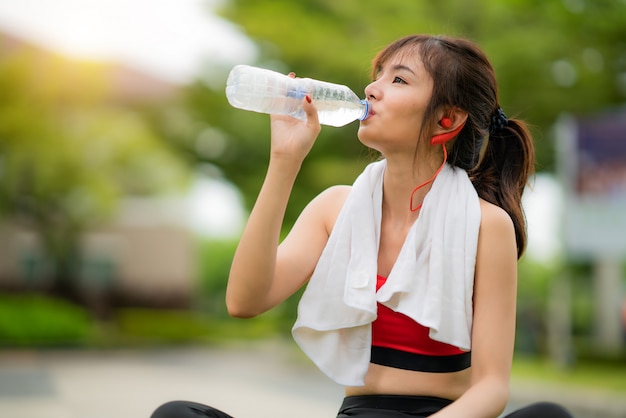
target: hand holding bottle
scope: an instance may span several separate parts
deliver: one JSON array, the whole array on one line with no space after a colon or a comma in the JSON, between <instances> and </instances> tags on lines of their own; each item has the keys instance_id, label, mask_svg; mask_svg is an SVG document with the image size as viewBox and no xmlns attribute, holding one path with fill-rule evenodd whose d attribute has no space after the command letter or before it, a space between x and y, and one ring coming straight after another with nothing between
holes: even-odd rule
<instances>
[{"instance_id":1,"label":"hand holding bottle","mask_svg":"<svg viewBox=\"0 0 626 418\"><path fill-rule=\"evenodd\" d=\"M302 100L302 108L306 115L306 120L297 119L290 116L274 114L270 116L271 122L271 156L279 158L292 159L300 164L308 154L321 130L319 121L318 112L309 95L306 95ZM295 74L290 72L289 76L295 79Z\"/></svg>"}]
</instances>

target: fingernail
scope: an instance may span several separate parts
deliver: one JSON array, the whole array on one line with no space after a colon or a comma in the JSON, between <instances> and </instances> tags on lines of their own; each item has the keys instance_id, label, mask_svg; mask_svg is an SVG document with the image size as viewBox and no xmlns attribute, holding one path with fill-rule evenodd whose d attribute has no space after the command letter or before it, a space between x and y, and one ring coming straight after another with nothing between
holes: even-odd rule
<instances>
[{"instance_id":1,"label":"fingernail","mask_svg":"<svg viewBox=\"0 0 626 418\"><path fill-rule=\"evenodd\" d=\"M306 94L305 99L308 103L312 103L312 100L310 96L308 94L307 96Z\"/></svg>"}]
</instances>

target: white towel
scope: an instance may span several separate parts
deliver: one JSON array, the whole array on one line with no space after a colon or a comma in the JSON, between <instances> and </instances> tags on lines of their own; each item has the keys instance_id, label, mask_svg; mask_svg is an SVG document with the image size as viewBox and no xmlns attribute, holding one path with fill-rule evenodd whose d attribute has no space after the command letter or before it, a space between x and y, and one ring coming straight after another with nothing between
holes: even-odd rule
<instances>
[{"instance_id":1,"label":"white towel","mask_svg":"<svg viewBox=\"0 0 626 418\"><path fill-rule=\"evenodd\" d=\"M298 306L298 317L292 331L295 340L301 348L321 370L337 383L353 386L362 386L369 365L371 345L371 323L377 316L377 301L429 328L431 338L467 350L471 348L472 302L475 262L480 220L479 198L465 171L446 164L427 193L419 216L408 232L406 239L385 285L376 293L377 259L380 232L383 176L387 161L383 160L369 165L357 179L339 215L333 230Z\"/></svg>"}]
</instances>

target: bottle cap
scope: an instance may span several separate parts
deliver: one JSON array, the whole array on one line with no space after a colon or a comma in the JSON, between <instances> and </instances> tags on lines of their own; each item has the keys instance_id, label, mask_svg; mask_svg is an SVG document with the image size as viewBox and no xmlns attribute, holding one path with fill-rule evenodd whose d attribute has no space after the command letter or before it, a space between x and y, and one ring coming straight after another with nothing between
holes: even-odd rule
<instances>
[{"instance_id":1,"label":"bottle cap","mask_svg":"<svg viewBox=\"0 0 626 418\"><path fill-rule=\"evenodd\" d=\"M360 102L363 106L364 104L364 109L363 113L358 119L361 121L365 120L369 115L369 102L365 99L361 100L360 101Z\"/></svg>"}]
</instances>

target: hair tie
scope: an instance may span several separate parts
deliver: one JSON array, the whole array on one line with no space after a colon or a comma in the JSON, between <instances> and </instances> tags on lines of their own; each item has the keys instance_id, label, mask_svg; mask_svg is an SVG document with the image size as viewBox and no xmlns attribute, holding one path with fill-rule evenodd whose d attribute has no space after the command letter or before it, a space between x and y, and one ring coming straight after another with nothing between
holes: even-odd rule
<instances>
[{"instance_id":1,"label":"hair tie","mask_svg":"<svg viewBox=\"0 0 626 418\"><path fill-rule=\"evenodd\" d=\"M491 120L489 127L489 134L493 134L503 129L508 123L508 119L506 115L503 111L499 106L495 113L492 115Z\"/></svg>"}]
</instances>

